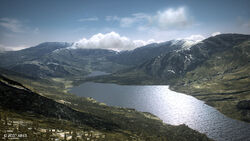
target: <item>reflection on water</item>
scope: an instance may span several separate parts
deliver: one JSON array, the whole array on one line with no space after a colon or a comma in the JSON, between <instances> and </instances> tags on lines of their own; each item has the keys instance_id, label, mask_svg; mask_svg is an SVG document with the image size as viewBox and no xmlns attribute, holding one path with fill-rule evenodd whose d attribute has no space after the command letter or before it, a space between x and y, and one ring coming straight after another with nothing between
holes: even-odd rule
<instances>
[{"instance_id":1,"label":"reflection on water","mask_svg":"<svg viewBox=\"0 0 250 141\"><path fill-rule=\"evenodd\" d=\"M124 86L113 84L109 84L95 83L89 82L73 88L70 92L74 93L80 96L88 97L92 97L98 101L106 103L113 106L119 106L123 107L134 108L140 111L149 112L155 114L165 122L174 125L185 124L192 128L208 135L208 137L212 138L216 140L250 140L250 124L231 119L225 116L213 108L207 105L202 101L198 100L194 97L172 91L167 88L169 87L164 85L146 86Z\"/></svg>"}]
</instances>

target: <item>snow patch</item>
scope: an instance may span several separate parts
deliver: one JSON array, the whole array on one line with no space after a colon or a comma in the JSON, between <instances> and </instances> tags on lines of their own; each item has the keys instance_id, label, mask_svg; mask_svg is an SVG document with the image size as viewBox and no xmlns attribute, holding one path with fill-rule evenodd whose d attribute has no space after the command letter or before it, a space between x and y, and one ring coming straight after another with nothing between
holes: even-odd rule
<instances>
[{"instance_id":1,"label":"snow patch","mask_svg":"<svg viewBox=\"0 0 250 141\"><path fill-rule=\"evenodd\" d=\"M171 70L167 70L168 72L176 74L175 73L175 71Z\"/></svg>"}]
</instances>

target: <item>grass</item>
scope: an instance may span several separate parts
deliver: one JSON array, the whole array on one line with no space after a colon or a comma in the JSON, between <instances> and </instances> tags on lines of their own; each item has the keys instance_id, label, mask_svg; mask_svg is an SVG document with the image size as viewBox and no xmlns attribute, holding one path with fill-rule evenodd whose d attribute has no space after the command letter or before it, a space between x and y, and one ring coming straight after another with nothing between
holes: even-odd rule
<instances>
[{"instance_id":1,"label":"grass","mask_svg":"<svg viewBox=\"0 0 250 141\"><path fill-rule=\"evenodd\" d=\"M178 79L177 83L172 86L172 89L181 92L197 97L197 98L205 101L209 105L214 107L224 114L232 118L244 121L250 122L250 119L246 116L242 114L242 110L238 109L237 106L238 102L243 100L250 99L250 66L248 60L250 59L249 55L247 56L242 56L242 52L245 53L244 51L248 48L250 42L245 42L240 45L233 48L233 51L228 51L221 53L217 53L212 56L202 65L193 70L189 72L183 77Z\"/></svg>"},{"instance_id":2,"label":"grass","mask_svg":"<svg viewBox=\"0 0 250 141\"><path fill-rule=\"evenodd\" d=\"M87 125L80 125L73 122L45 117L28 113L18 113L15 111L11 111L9 112L4 109L1 109L1 113L5 114L6 112L11 113L10 119L22 121L29 123L34 123L38 124L39 129L50 130L55 128L67 132L75 132L78 134L83 134L91 131L95 132L99 132L105 135L105 140L153 140L151 141L158 140L185 140L210 140L203 134L191 129L184 125L177 126L173 126L165 124L157 117L149 113L145 113L139 112L133 109L130 109L118 107L110 107L89 98L79 97L65 92L66 88L65 86L69 83L63 79L56 79L56 81L51 79L39 80L33 80L16 76L8 76L11 78L20 82L26 87L31 88L37 92L47 97L60 102L76 110L91 116L96 117L100 117L104 121L118 125L118 128L112 130L108 130L104 128L97 129ZM40 138L45 140L49 138L59 137L59 135L55 135L55 133L48 132L42 133L44 132L40 131L33 132L28 136L33 137L38 134L40 135L35 138ZM24 127L26 132L33 124L26 124ZM66 137L72 138L72 134L67 134ZM102 125L96 125L99 126L104 126Z\"/></svg>"}]
</instances>

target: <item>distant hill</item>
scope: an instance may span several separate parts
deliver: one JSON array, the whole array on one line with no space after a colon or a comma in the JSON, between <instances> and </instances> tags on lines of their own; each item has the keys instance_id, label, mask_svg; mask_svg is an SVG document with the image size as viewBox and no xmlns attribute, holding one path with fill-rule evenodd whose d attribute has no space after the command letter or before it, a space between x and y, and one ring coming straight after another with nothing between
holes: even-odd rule
<instances>
[{"instance_id":1,"label":"distant hill","mask_svg":"<svg viewBox=\"0 0 250 141\"><path fill-rule=\"evenodd\" d=\"M0 63L0 67L28 75L34 77L44 78L49 77L55 77L78 76L83 76L89 73L93 70L101 70L111 72L124 67L124 66L113 63L109 61L104 57L117 54L116 52L110 50L98 49L68 49L73 43L55 42L46 42L33 47L18 51L11 51L0 54L0 59L2 60Z\"/></svg>"},{"instance_id":2,"label":"distant hill","mask_svg":"<svg viewBox=\"0 0 250 141\"><path fill-rule=\"evenodd\" d=\"M194 44L195 44L195 42L190 40L172 40L170 41L169 41L161 43L154 43L141 47L135 49L130 51L124 51L120 52L113 56L110 56L109 59L120 64L123 64L127 65L134 66L138 65L144 62L160 55L163 55L169 52L171 52L175 50L183 50L187 49Z\"/></svg>"},{"instance_id":3,"label":"distant hill","mask_svg":"<svg viewBox=\"0 0 250 141\"><path fill-rule=\"evenodd\" d=\"M173 90L193 95L200 99L204 100L209 104L215 107L225 114L241 120L250 121L250 114L249 110L238 108L237 104L244 100L250 100L249 88L250 76L249 71L250 61L249 56L250 52L249 49L250 35L234 34L221 34L216 36L210 37L200 42L194 42L187 40L173 40L161 43L154 43L128 51L117 52L112 50L98 49L81 49L79 48L71 49L72 43L63 43L57 42L43 43L37 46L18 51L6 52L0 54L0 66L6 70L10 70L34 78L59 78L69 79L73 82L81 83L83 81L109 82L123 84L169 84ZM91 71L102 71L112 73L111 75L94 77L90 78L85 78Z\"/></svg>"},{"instance_id":4,"label":"distant hill","mask_svg":"<svg viewBox=\"0 0 250 141\"><path fill-rule=\"evenodd\" d=\"M232 34L223 34L212 37L210 37L192 46L188 49L182 50L175 50L158 56L143 63L136 67L107 76L97 78L93 81L102 82L110 82L124 84L169 84L173 90L181 92L195 96L200 99L205 100L210 105L214 106L223 113L231 117L247 121L250 121L250 108L238 108L242 106L237 106L241 101L250 100L250 48L250 35Z\"/></svg>"},{"instance_id":5,"label":"distant hill","mask_svg":"<svg viewBox=\"0 0 250 141\"><path fill-rule=\"evenodd\" d=\"M171 51L189 47L192 43L191 41L181 40L173 40L166 42L157 44L157 43L150 44L130 51L126 51L118 52L112 50L100 49L93 49L71 48L72 43L60 42L45 42L33 47L18 51L14 51L4 52L0 54L0 59L2 60L0 63L0 67L28 75L34 77L44 78L49 77L82 77L88 74L93 71L103 71L113 73L140 64L157 56Z\"/></svg>"}]
</instances>

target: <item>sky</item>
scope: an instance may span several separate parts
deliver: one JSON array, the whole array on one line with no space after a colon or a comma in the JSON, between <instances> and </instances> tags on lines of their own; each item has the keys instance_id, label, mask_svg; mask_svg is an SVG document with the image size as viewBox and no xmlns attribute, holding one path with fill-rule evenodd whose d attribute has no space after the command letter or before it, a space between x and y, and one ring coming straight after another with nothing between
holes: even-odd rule
<instances>
[{"instance_id":1,"label":"sky","mask_svg":"<svg viewBox=\"0 0 250 141\"><path fill-rule=\"evenodd\" d=\"M156 0L39 0L0 0L0 49L5 50L17 50L33 46L43 42L52 42L56 41L69 42L75 42L75 46L86 48L116 48L119 50L128 49L132 49L139 46L154 42L168 41L174 39L180 39L201 40L208 37L223 33L233 33L250 34L250 0Z\"/></svg>"}]
</instances>

